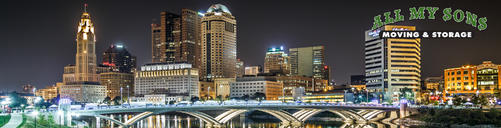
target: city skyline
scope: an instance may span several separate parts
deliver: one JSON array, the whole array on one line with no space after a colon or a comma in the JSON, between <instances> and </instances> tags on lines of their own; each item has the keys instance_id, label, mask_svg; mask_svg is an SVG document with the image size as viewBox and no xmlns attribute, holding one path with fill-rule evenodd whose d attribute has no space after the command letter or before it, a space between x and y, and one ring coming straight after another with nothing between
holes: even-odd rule
<instances>
[{"instance_id":1,"label":"city skyline","mask_svg":"<svg viewBox=\"0 0 501 128\"><path fill-rule=\"evenodd\" d=\"M92 16L93 23L96 28L96 52L103 52L112 44L121 44L137 56L139 66L151 62L151 20L160 18L160 12L167 11L178 13L184 8L189 8L203 13L211 4L220 3L227 6L239 22L239 28L237 42L237 58L242 60L245 66L258 65L264 65L263 58L268 48L282 46L286 49L297 47L325 46L325 65L332 67L332 78L340 84L349 82L350 75L364 75L364 69L364 36L364 32L372 27L373 17L394 9L404 9L424 4L420 3L390 4L383 6L368 7L364 5L358 5L359 9L351 13L341 11L348 9L335 2L329 4L318 2L309 3L319 8L326 8L333 9L333 11L317 11L305 8L300 11L292 10L301 7L301 3L288 3L277 9L279 2L263 2L258 6L264 6L255 12L247 11L250 7L244 6L252 2L235 1L221 2L180 2L175 5L144 3L135 5L132 1L118 4L109 1L71 2L64 1L60 3L40 2L20 3L16 2L0 5L1 8L21 12L16 14L7 14L2 18L11 18L1 20L8 24L2 31L4 38L0 59L9 61L0 65L5 68L0 75L0 87L4 90L20 90L22 85L30 84L40 88L62 82L61 76L64 66L75 63L76 44L75 40L76 25L85 3L89 5L87 10ZM444 69L470 64L477 65L484 61L491 61L495 63L501 63L501 59L496 54L496 46L500 46L494 39L501 27L496 23L501 19L487 9L478 8L471 4L445 3L435 3L431 5L443 8L449 7L473 12L481 17L487 17L489 28L481 31L466 24L452 21L415 20L396 23L398 25L414 25L420 30L466 30L473 31L477 36L473 39L423 39L422 50L422 77L442 76ZM296 20L298 14L313 18L302 26L297 24L306 21ZM35 20L27 21L25 13L37 11L35 15L29 15L30 18L40 19L48 18L35 22ZM17 50L22 48L29 52L13 55ZM23 8L12 8L25 4L30 10L23 10ZM97 55L97 63L102 63L102 55ZM134 9L133 5L147 9L147 12L140 9ZM35 30L48 30L52 32L36 32ZM133 19L129 21L129 15L134 15ZM329 7L329 5L339 6L339 8ZM30 26L36 24L44 24L41 26ZM449 58L453 61L442 61ZM44 14L43 18L36 14ZM267 15L260 11L271 13ZM262 21L262 17L269 20ZM497 5L493 3L487 5ZM137 12L133 10L142 10Z\"/></svg>"}]
</instances>

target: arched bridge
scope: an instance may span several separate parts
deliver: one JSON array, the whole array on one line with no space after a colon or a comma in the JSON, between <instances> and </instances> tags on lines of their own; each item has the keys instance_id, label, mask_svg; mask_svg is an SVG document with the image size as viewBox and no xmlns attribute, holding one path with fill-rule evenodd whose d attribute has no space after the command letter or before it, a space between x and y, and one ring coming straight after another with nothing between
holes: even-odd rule
<instances>
[{"instance_id":1,"label":"arched bridge","mask_svg":"<svg viewBox=\"0 0 501 128\"><path fill-rule=\"evenodd\" d=\"M97 117L111 121L123 127L127 128L133 125L137 122L150 116L168 112L178 112L193 116L200 119L205 122L207 127L226 127L225 124L234 117L241 114L252 111L261 111L269 114L281 120L282 124L289 126L302 126L306 120L315 115L322 112L330 112L338 115L343 118L345 122L367 123L373 121L390 121L399 117L398 115L400 108L393 106L368 106L350 105L346 106L326 105L250 105L238 106L216 105L214 106L169 106L155 107L133 108L96 109L92 110L72 110L72 113L82 116L90 116ZM115 114L118 113L141 113L123 122L122 122L110 117L104 115L109 114ZM210 110L228 110L214 117L200 111L207 111ZM287 112L288 109L295 109L299 111L292 113Z\"/></svg>"}]
</instances>

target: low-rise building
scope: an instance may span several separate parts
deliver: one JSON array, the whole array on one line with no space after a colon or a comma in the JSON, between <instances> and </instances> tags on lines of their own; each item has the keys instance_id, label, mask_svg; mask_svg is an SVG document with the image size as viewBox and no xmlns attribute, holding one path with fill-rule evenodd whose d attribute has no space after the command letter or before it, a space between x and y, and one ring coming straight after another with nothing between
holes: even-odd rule
<instances>
[{"instance_id":1,"label":"low-rise building","mask_svg":"<svg viewBox=\"0 0 501 128\"><path fill-rule=\"evenodd\" d=\"M63 98L68 98L75 101L75 102L94 103L98 103L103 101L106 96L107 87L103 85L102 85L98 82L78 81L76 82L68 82L61 86L61 91L60 97Z\"/></svg>"},{"instance_id":2,"label":"low-rise building","mask_svg":"<svg viewBox=\"0 0 501 128\"><path fill-rule=\"evenodd\" d=\"M50 100L54 98L55 97L57 97L59 91L57 90L60 89L56 86L54 85L52 86L46 86L46 88L44 89L40 89L36 90L36 95L38 96L42 96L42 98L46 100Z\"/></svg>"},{"instance_id":3,"label":"low-rise building","mask_svg":"<svg viewBox=\"0 0 501 128\"><path fill-rule=\"evenodd\" d=\"M33 102L35 98L35 94L34 96L33 92L29 93L27 92L23 92L19 93L15 92L17 93L19 97L25 98L27 100L27 104L32 105L33 105ZM4 99L9 97L12 93L15 93L13 92L0 92L0 98Z\"/></svg>"},{"instance_id":4,"label":"low-rise building","mask_svg":"<svg viewBox=\"0 0 501 128\"><path fill-rule=\"evenodd\" d=\"M292 94L291 92L293 88L301 87L305 88L305 92L323 91L327 91L329 89L327 88L329 84L328 80L311 78L312 77L300 76L273 76L271 77L276 78L277 82L283 83L284 88L286 97L287 96L291 96Z\"/></svg>"},{"instance_id":5,"label":"low-rise building","mask_svg":"<svg viewBox=\"0 0 501 128\"><path fill-rule=\"evenodd\" d=\"M278 96L282 96L283 94L283 84L279 82L276 82L276 78L274 78L259 76L261 77L246 77L238 78L237 77L236 82L230 82L230 98L237 97L241 97L247 95L251 97L253 97L256 92L259 92L265 94L265 99L268 100L278 100Z\"/></svg>"},{"instance_id":6,"label":"low-rise building","mask_svg":"<svg viewBox=\"0 0 501 128\"><path fill-rule=\"evenodd\" d=\"M460 67L445 69L444 72L444 83L445 89L443 92L443 96L449 96L458 94L465 95L485 95L493 97L495 93L498 93L500 87L501 79L498 78L501 74L499 71L501 69L501 65L494 64L490 61L485 61L479 65L465 65Z\"/></svg>"},{"instance_id":7,"label":"low-rise building","mask_svg":"<svg viewBox=\"0 0 501 128\"><path fill-rule=\"evenodd\" d=\"M100 74L101 84L105 86L107 86L107 96L113 99L118 96L123 96L121 97L130 96L130 97L134 96L134 74L129 73L111 72L105 72L107 73L102 73Z\"/></svg>"},{"instance_id":8,"label":"low-rise building","mask_svg":"<svg viewBox=\"0 0 501 128\"><path fill-rule=\"evenodd\" d=\"M250 67L245 67L245 75L249 75L258 76L256 75L260 73L259 68L260 70L260 66L248 66Z\"/></svg>"},{"instance_id":9,"label":"low-rise building","mask_svg":"<svg viewBox=\"0 0 501 128\"><path fill-rule=\"evenodd\" d=\"M141 97L145 95L150 95L156 90L160 89L164 89L169 91L169 95L184 95L192 97L199 97L199 92L198 88L199 84L199 79L198 75L199 71L197 68L192 68L192 64L185 62L177 62L173 63L154 63L146 64L141 67L141 71L135 72L135 94Z\"/></svg>"},{"instance_id":10,"label":"low-rise building","mask_svg":"<svg viewBox=\"0 0 501 128\"><path fill-rule=\"evenodd\" d=\"M216 96L215 90L216 90L214 86L214 82L208 82L200 81L199 84L199 99L202 100L202 99L205 100L209 100L209 98L215 98ZM209 97L207 97L207 94L209 94Z\"/></svg>"},{"instance_id":11,"label":"low-rise building","mask_svg":"<svg viewBox=\"0 0 501 128\"><path fill-rule=\"evenodd\" d=\"M217 96L221 95L221 96L225 97L230 95L230 82L234 82L237 80L234 78L213 78L214 82L216 93Z\"/></svg>"}]
</instances>

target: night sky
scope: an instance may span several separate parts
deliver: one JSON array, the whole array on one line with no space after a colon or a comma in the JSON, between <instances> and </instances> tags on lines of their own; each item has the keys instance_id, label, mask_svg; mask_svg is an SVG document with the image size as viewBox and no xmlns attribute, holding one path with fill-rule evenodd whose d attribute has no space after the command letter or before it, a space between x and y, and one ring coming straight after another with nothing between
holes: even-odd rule
<instances>
[{"instance_id":1,"label":"night sky","mask_svg":"<svg viewBox=\"0 0 501 128\"><path fill-rule=\"evenodd\" d=\"M22 85L29 84L42 88L61 82L64 66L75 63L77 25L84 10L84 4L88 4L88 10L94 24L96 33L96 47L97 61L102 64L102 53L112 44L123 44L129 52L138 57L138 66L142 65L151 61L151 25L152 19L160 19L160 12L167 11L180 14L182 8L205 12L212 4L219 3L227 6L237 21L237 56L244 62L245 66L264 65L264 59L267 48L283 46L285 50L292 47L325 46L325 65L331 66L332 77L338 84L350 82L350 75L364 75L364 31L371 29L374 21L374 16L381 15L385 12L402 9L402 13L405 17L405 22L394 23L398 25L415 25L418 30L460 30L473 31L477 37L473 39L423 39L421 43L422 77L443 76L443 69L461 66L467 64L480 64L485 60L490 60L494 63L501 64L501 43L498 39L501 34L499 1L493 1L489 3L478 1L463 2L449 1L442 3L421 0L417 3L398 1L357 1L349 2L320 0L316 1L267 0L261 1L253 0L215 1L204 0L196 1L163 0L159 1L115 0L77 1L73 0L48 1L36 1L2 0L0 6L0 36L1 40L0 53L0 90L21 90ZM480 17L487 17L488 28L482 32L464 22L458 23L452 20L446 22L442 20L443 9L448 7L474 13ZM415 20L409 21L409 7L434 6L440 8L435 15L436 19Z\"/></svg>"}]
</instances>

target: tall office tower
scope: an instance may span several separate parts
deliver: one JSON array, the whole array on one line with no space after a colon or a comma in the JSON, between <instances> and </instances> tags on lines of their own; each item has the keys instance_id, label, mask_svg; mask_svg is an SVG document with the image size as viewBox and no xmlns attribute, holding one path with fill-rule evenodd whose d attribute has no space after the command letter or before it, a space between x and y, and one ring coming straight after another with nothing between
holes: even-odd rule
<instances>
[{"instance_id":1,"label":"tall office tower","mask_svg":"<svg viewBox=\"0 0 501 128\"><path fill-rule=\"evenodd\" d=\"M200 68L201 63L200 65L201 43L200 37L201 31L201 18L198 14L198 12L188 9L182 9L181 17L174 20L175 25L173 35L174 33L175 51L175 62L187 62L192 64L196 68Z\"/></svg>"},{"instance_id":2,"label":"tall office tower","mask_svg":"<svg viewBox=\"0 0 501 128\"><path fill-rule=\"evenodd\" d=\"M223 5L219 4L215 4L210 7L204 15L202 19L201 30L202 28L202 76L203 81L212 81L213 78L236 78L236 44L237 46L236 37L236 22L235 18L227 8Z\"/></svg>"},{"instance_id":3,"label":"tall office tower","mask_svg":"<svg viewBox=\"0 0 501 128\"><path fill-rule=\"evenodd\" d=\"M155 63L163 62L163 60L162 55L164 54L162 50L162 44L163 46L161 39L161 29L160 24L158 24L156 23L156 19L154 19L152 24L151 25L151 36L152 43L151 41L152 49L152 62Z\"/></svg>"},{"instance_id":4,"label":"tall office tower","mask_svg":"<svg viewBox=\"0 0 501 128\"><path fill-rule=\"evenodd\" d=\"M179 15L168 12L164 11L166 12L161 12L161 39L161 52L162 56L160 60L162 62L166 62L170 63L174 62L175 58L175 47L176 43L174 41L174 29L176 25L175 24L175 19L180 17Z\"/></svg>"},{"instance_id":5,"label":"tall office tower","mask_svg":"<svg viewBox=\"0 0 501 128\"><path fill-rule=\"evenodd\" d=\"M281 48L269 48L266 54L264 62L264 73L270 73L270 71L280 71L284 73L285 74L290 74L290 66L291 68L289 61L290 57L283 51L283 47L279 47Z\"/></svg>"},{"instance_id":6,"label":"tall office tower","mask_svg":"<svg viewBox=\"0 0 501 128\"><path fill-rule=\"evenodd\" d=\"M160 52L162 52L162 59L158 62L166 62L170 63L175 62L187 62L191 64L196 68L201 68L201 36L201 16L198 15L198 12L188 9L182 9L181 15L174 14L169 12L161 12L160 42L155 43L160 43L159 45L154 43L152 44L153 50L158 50L154 48L160 48ZM153 35L152 38L156 38ZM154 29L154 27L151 28Z\"/></svg>"},{"instance_id":7,"label":"tall office tower","mask_svg":"<svg viewBox=\"0 0 501 128\"><path fill-rule=\"evenodd\" d=\"M128 52L124 46L115 44L110 46L107 50L103 52L103 64L106 65L110 66L110 71L112 72L129 73L133 73L137 67L134 67L136 64L135 56L133 56Z\"/></svg>"},{"instance_id":8,"label":"tall office tower","mask_svg":"<svg viewBox=\"0 0 501 128\"><path fill-rule=\"evenodd\" d=\"M99 82L99 75L96 73L97 69L96 67L98 64L96 60L95 47L95 43L96 39L95 34L93 23L91 22L91 18L89 14L85 9L84 13L82 14L80 23L78 24L77 41L76 67L74 75L76 81L90 81Z\"/></svg>"},{"instance_id":9,"label":"tall office tower","mask_svg":"<svg viewBox=\"0 0 501 128\"><path fill-rule=\"evenodd\" d=\"M380 31L415 31L415 26L405 26L387 25L378 29L365 31L365 56L366 86L370 93L378 97L380 102L388 100L399 101L399 90L407 87L408 88L418 92L420 81L420 39L403 39L393 38L383 39L378 36Z\"/></svg>"},{"instance_id":10,"label":"tall office tower","mask_svg":"<svg viewBox=\"0 0 501 128\"><path fill-rule=\"evenodd\" d=\"M243 77L241 76L245 75L245 70L244 63L242 60L241 62L239 58L236 63L236 76L237 78L239 77Z\"/></svg>"},{"instance_id":11,"label":"tall office tower","mask_svg":"<svg viewBox=\"0 0 501 128\"><path fill-rule=\"evenodd\" d=\"M322 46L314 46L312 47L290 48L289 51L290 56L291 72L290 74L294 76L295 75L312 77L318 79L327 79L329 78L324 78L324 47Z\"/></svg>"}]
</instances>

